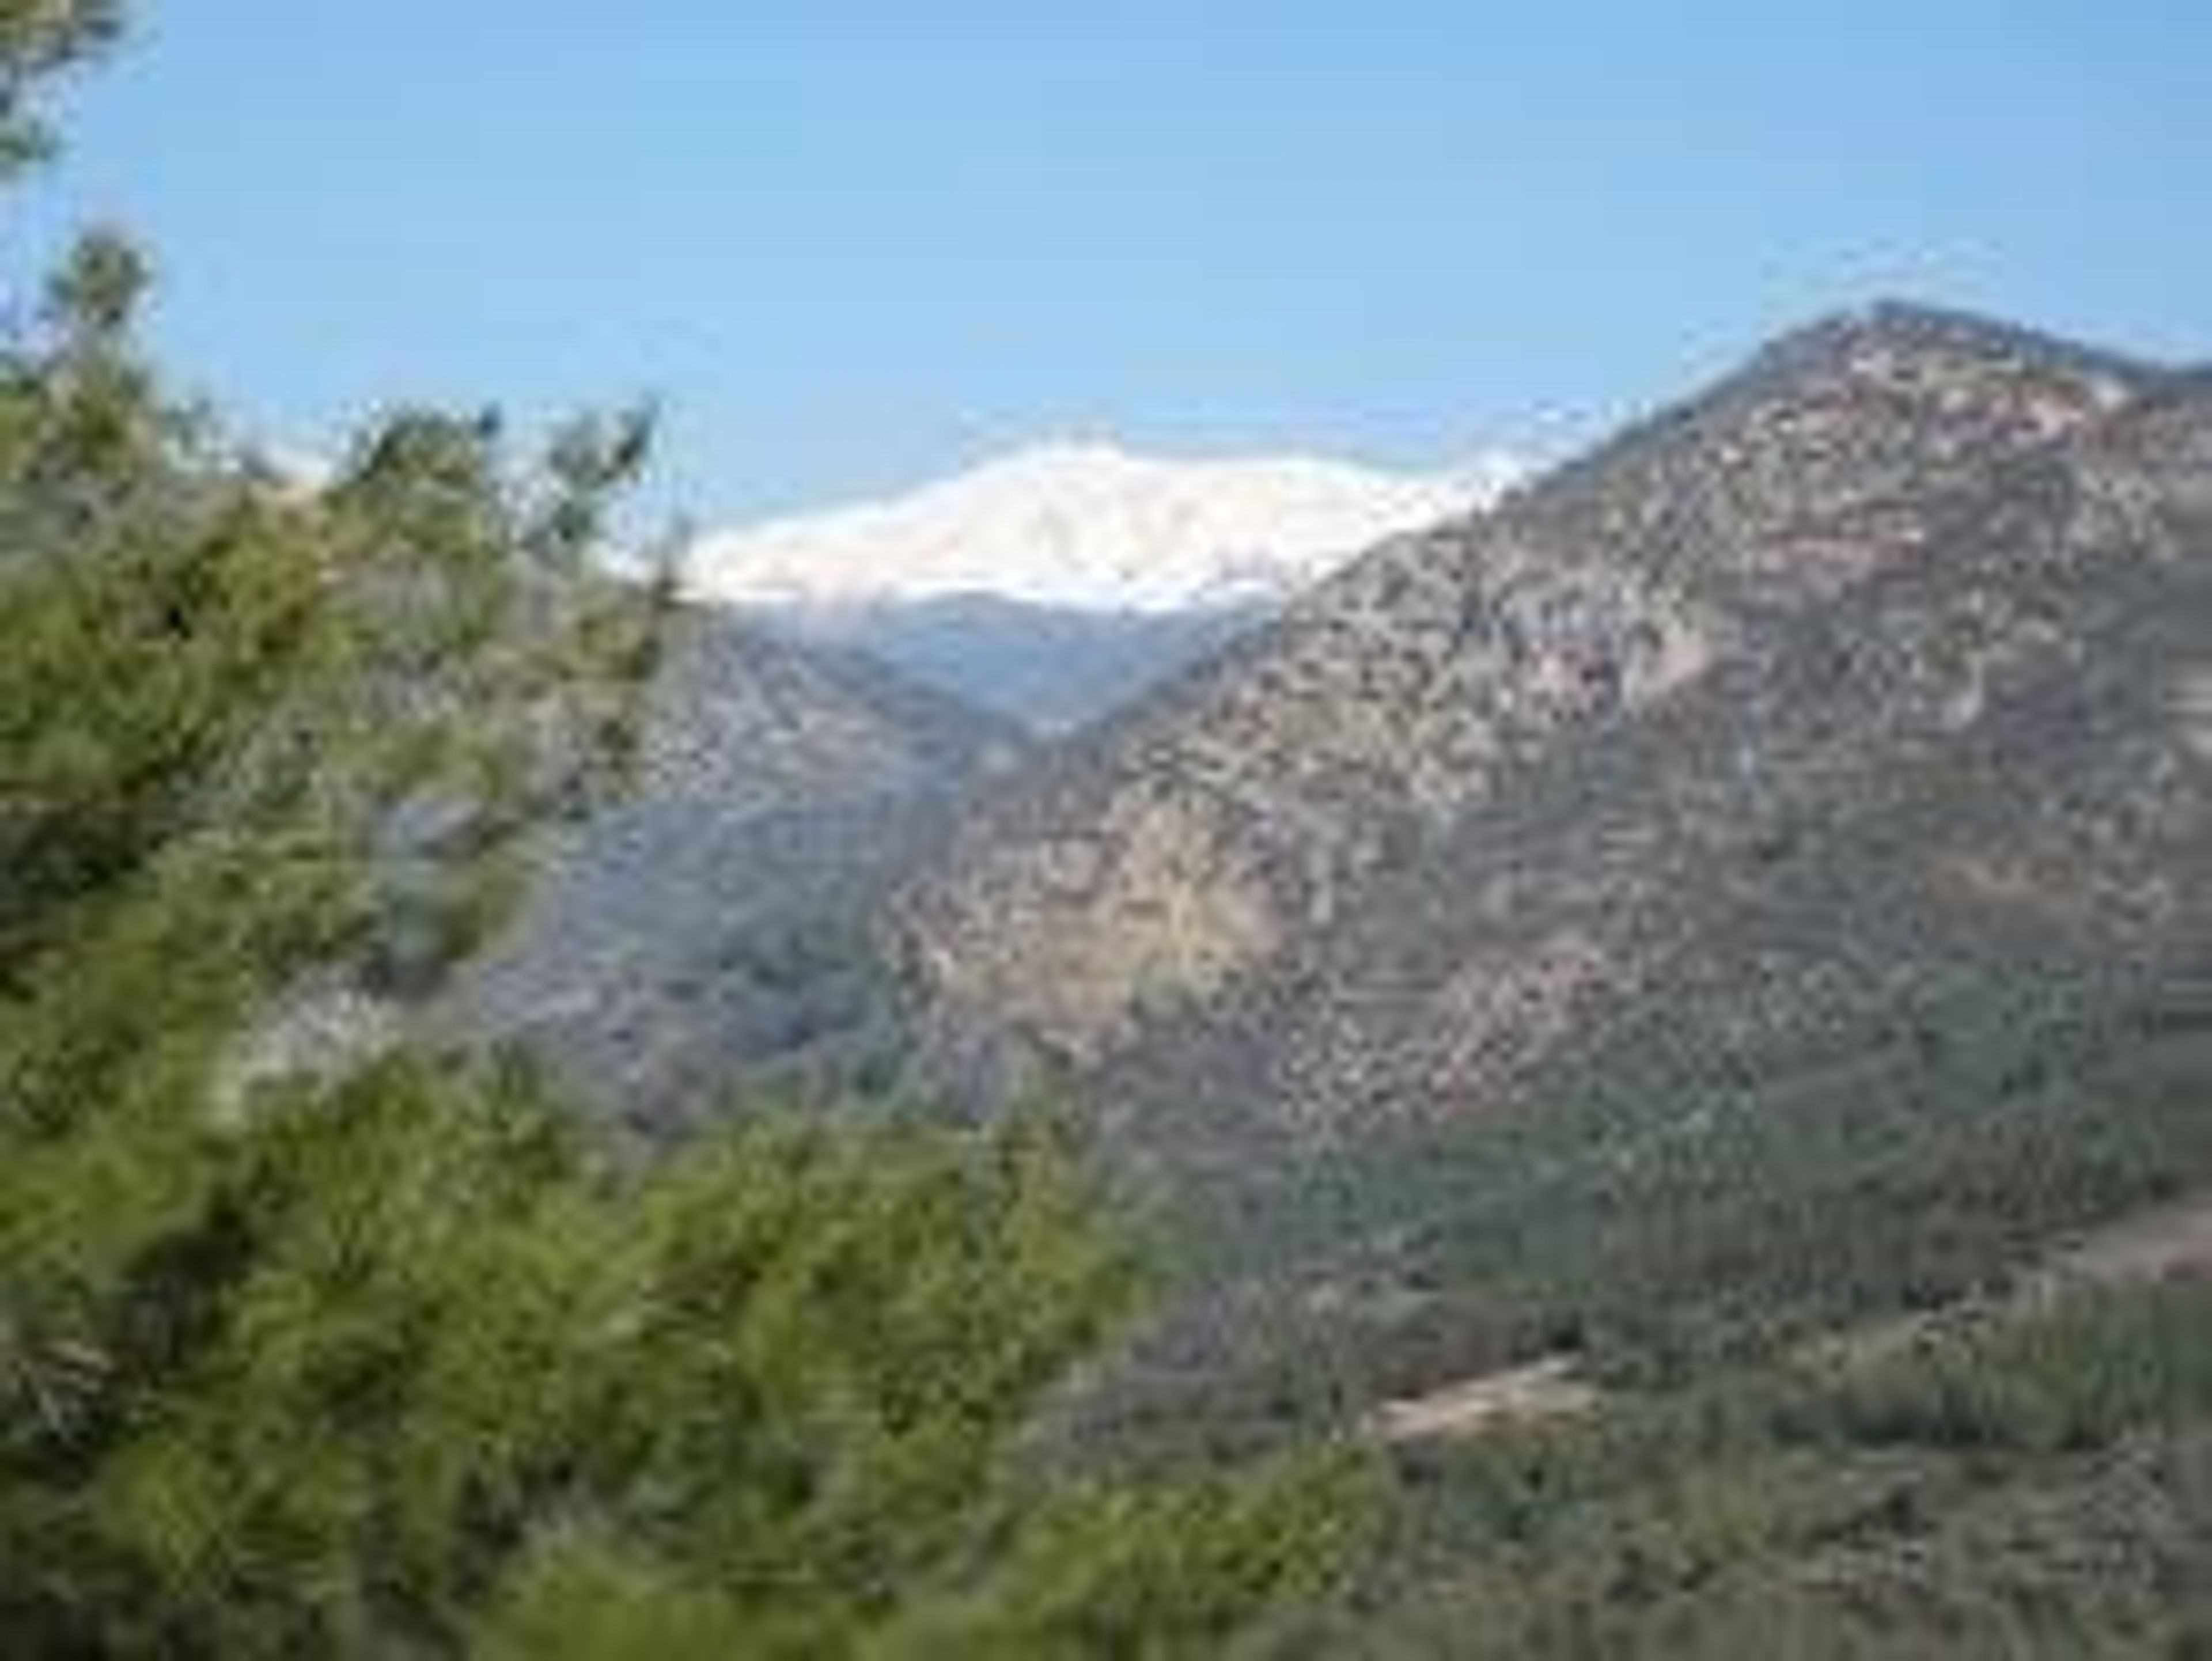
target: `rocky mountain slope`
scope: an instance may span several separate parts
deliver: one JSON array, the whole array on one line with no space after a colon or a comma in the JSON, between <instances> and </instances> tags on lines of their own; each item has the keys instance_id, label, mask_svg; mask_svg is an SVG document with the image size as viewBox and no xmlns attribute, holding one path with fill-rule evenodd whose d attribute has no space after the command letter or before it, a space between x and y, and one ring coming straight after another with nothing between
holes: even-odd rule
<instances>
[{"instance_id":1,"label":"rocky mountain slope","mask_svg":"<svg viewBox=\"0 0 2212 1661\"><path fill-rule=\"evenodd\" d=\"M793 752L809 858L848 803L884 803L892 845L853 864L833 966L871 929L897 965L927 1076L969 1084L1058 1076L1095 1117L1112 1177L1165 1224L1170 1295L1123 1355L1079 1380L1038 1434L1054 1457L1191 1469L1224 1452L1357 1437L1402 1476L1407 1508L1341 1599L1292 1621L1267 1654L1745 1654L1784 1646L1812 1654L2183 1652L2212 1630L2212 1298L2197 1227L2212 1203L2212 381L1959 316L1886 306L1787 336L1720 384L1480 514L1394 540L1120 715L994 775L964 718L919 771L882 764L915 741L820 746L811 715ZM544 1024L615 1011L605 1059L658 1064L638 1036L703 1022L684 1063L889 1059L879 979L759 974L757 884L806 885L735 833L692 865L679 813L658 854L608 863L578 937L713 941L634 1021L619 967ZM763 1035L749 1014L786 984L832 993L830 1018ZM964 802L866 785L939 767Z\"/></svg>"},{"instance_id":2,"label":"rocky mountain slope","mask_svg":"<svg viewBox=\"0 0 2212 1661\"><path fill-rule=\"evenodd\" d=\"M2212 551L2204 514L2212 402L2198 382L1965 318L1894 307L1832 320L1778 343L1729 380L1475 518L1377 549L1287 615L1083 742L966 826L950 859L905 908L908 949L953 1034L1012 1041L1081 1070L1124 1065L1188 1099L1231 1098L1279 1124L1354 1124L1483 1107L1563 1042L1664 991L1672 1020L1725 1048L1788 1024L1793 1007L1891 1006L1985 962L2127 956L2145 967L2208 944L2206 676L2212 667Z\"/></svg>"},{"instance_id":3,"label":"rocky mountain slope","mask_svg":"<svg viewBox=\"0 0 2212 1661\"><path fill-rule=\"evenodd\" d=\"M1786 336L1717 385L1472 518L1379 547L1281 619L1035 764L977 806L896 907L896 945L921 992L932 1069L972 1083L1058 1078L1090 1109L1120 1179L1174 1244L1177 1289L1127 1355L1066 1406L1065 1437L1102 1457L1193 1458L1376 1428L1427 1506L1340 1625L1289 1653L1741 1653L1792 1620L1814 1653L2008 1652L1995 1613L2060 1633L2049 1654L2201 1620L2205 1403L2212 1401L2212 1296L2200 1264L2039 1304L2050 1270L2101 1240L2154 1237L2212 1193L2212 381L1950 314L1885 306ZM2159 1564L2151 1591L2112 1565Z\"/></svg>"},{"instance_id":4,"label":"rocky mountain slope","mask_svg":"<svg viewBox=\"0 0 2212 1661\"><path fill-rule=\"evenodd\" d=\"M797 646L705 610L681 617L648 720L641 776L631 796L550 845L515 925L458 991L445 1015L468 1031L520 1040L574 1072L597 1098L657 1118L678 1107L703 1108L715 1090L766 1071L861 1068L886 1038L882 981L864 923L889 880L935 836L953 798L982 775L1013 764L1027 743L1020 731L860 657Z\"/></svg>"}]
</instances>

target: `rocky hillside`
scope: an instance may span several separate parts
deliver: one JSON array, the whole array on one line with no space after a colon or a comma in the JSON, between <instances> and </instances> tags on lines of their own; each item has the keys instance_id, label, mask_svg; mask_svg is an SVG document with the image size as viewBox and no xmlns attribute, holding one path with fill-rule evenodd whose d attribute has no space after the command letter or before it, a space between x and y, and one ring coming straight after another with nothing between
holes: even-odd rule
<instances>
[{"instance_id":1,"label":"rocky hillside","mask_svg":"<svg viewBox=\"0 0 2212 1661\"><path fill-rule=\"evenodd\" d=\"M507 937L460 988L447 1016L471 1031L520 1040L576 1072L596 1096L653 1116L760 1071L863 1067L887 1040L882 982L864 923L890 878L937 835L953 797L982 775L1012 764L1025 746L1020 731L857 656L793 646L705 610L682 616L649 719L641 777L631 797L547 847L532 894Z\"/></svg>"},{"instance_id":2,"label":"rocky hillside","mask_svg":"<svg viewBox=\"0 0 2212 1661\"><path fill-rule=\"evenodd\" d=\"M1137 1128L1242 1146L1255 1134L1315 1140L1496 1108L1571 1070L1596 1088L1675 1088L1861 1028L1941 1028L1948 998L2013 983L2031 1003L2158 996L2212 967L2212 397L2205 381L1978 320L1892 305L1822 323L1765 349L1736 374L1474 518L1383 545L1259 633L1073 746L967 822L939 870L904 900L902 947L927 992L947 1062L1036 1060L1100 1081Z\"/></svg>"}]
</instances>

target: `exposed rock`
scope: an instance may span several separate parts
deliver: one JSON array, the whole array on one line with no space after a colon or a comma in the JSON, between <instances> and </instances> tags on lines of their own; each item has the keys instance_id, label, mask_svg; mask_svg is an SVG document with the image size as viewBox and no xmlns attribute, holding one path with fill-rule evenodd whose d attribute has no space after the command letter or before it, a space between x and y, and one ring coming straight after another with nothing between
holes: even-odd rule
<instances>
[{"instance_id":1,"label":"exposed rock","mask_svg":"<svg viewBox=\"0 0 2212 1661\"><path fill-rule=\"evenodd\" d=\"M901 901L902 948L925 985L942 1065L1037 1059L1086 1074L1141 1135L1313 1137L1498 1105L1571 1070L1594 1088L1659 1089L1826 1025L1906 1018L1958 983L2026 974L2051 987L2126 966L2148 982L2212 958L2212 795L2206 664L2212 649L2212 394L2193 379L1951 314L1889 306L1819 324L1761 352L1741 373L1470 519L1382 546L1289 613L1030 772L965 821L943 861Z\"/></svg>"}]
</instances>

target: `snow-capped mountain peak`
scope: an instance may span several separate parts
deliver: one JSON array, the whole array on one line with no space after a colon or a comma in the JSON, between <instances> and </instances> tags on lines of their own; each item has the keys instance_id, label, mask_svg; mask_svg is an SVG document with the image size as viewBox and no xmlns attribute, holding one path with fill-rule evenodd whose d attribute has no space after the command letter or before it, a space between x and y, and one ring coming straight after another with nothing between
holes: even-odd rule
<instances>
[{"instance_id":1,"label":"snow-capped mountain peak","mask_svg":"<svg viewBox=\"0 0 2212 1661\"><path fill-rule=\"evenodd\" d=\"M1018 452L899 498L766 522L702 537L685 561L686 585L696 598L760 607L827 609L872 606L969 595L1066 609L1155 613L1228 607L1274 600L1323 576L1376 541L1485 506L1523 470L1504 457L1436 475L1398 475L1340 461L1303 457L1163 459L1135 455L1105 443L1052 443Z\"/></svg>"}]
</instances>

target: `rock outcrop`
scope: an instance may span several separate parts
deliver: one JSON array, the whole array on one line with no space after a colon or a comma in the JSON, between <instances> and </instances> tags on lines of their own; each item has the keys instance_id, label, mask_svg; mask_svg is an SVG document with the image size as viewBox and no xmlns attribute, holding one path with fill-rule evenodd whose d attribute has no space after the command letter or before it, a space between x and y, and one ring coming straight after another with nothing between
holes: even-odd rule
<instances>
[{"instance_id":1,"label":"rock outcrop","mask_svg":"<svg viewBox=\"0 0 2212 1661\"><path fill-rule=\"evenodd\" d=\"M2039 1006L2127 981L2143 996L2212 971L2212 398L2204 380L1960 316L1887 305L1786 336L1720 385L1514 494L1494 511L1381 546L1286 615L1037 766L969 816L933 870L901 898L899 948L923 991L940 1065L971 1072L1041 1064L1084 1076L1141 1136L1328 1138L1383 1122L1485 1111L1571 1071L1588 1088L1666 1088L1857 1023L1940 1022L1950 991L2012 985Z\"/></svg>"}]
</instances>

